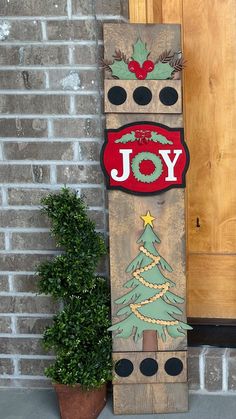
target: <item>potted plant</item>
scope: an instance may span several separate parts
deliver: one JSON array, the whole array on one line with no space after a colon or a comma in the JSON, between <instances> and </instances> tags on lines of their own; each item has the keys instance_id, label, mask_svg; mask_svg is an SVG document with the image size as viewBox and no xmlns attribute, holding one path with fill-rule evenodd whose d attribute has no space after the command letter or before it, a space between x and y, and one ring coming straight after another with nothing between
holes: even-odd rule
<instances>
[{"instance_id":1,"label":"potted plant","mask_svg":"<svg viewBox=\"0 0 236 419\"><path fill-rule=\"evenodd\" d=\"M101 276L95 274L99 260L106 252L104 240L101 235L95 231L95 225L88 217L85 202L74 192L67 188L63 188L58 194L52 193L42 199L43 206L42 211L49 217L51 224L51 233L62 253L54 258L39 265L37 271L40 293L49 294L62 303L63 309L53 318L53 325L45 330L44 337L44 344L46 348L54 351L56 358L54 364L45 370L46 375L51 378L58 396L62 419L92 419L97 417L104 406L106 401L106 382L111 379L112 373L111 348L111 338L107 330L110 325L109 314L109 290L106 279Z\"/></svg>"}]
</instances>

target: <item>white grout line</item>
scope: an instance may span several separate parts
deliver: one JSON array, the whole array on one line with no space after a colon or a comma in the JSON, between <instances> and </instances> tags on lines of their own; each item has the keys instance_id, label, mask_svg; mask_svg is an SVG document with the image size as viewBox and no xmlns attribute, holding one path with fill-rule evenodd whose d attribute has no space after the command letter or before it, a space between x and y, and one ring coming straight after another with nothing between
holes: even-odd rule
<instances>
[{"instance_id":1,"label":"white grout line","mask_svg":"<svg viewBox=\"0 0 236 419\"><path fill-rule=\"evenodd\" d=\"M200 388L202 390L204 390L205 386L205 354L207 350L205 347L199 356L199 370Z\"/></svg>"},{"instance_id":2,"label":"white grout line","mask_svg":"<svg viewBox=\"0 0 236 419\"><path fill-rule=\"evenodd\" d=\"M11 113L13 114L2 114L0 115L0 119L19 119L17 120L26 119L43 119L49 118L58 120L63 119L77 119L77 120L82 119L86 119L99 120L99 115L93 114L77 114L76 117L74 115L72 116L68 114L15 114ZM104 118L105 120L105 115Z\"/></svg>"},{"instance_id":3,"label":"white grout line","mask_svg":"<svg viewBox=\"0 0 236 419\"><path fill-rule=\"evenodd\" d=\"M14 232L22 233L27 232L32 233L45 232L49 232L50 230L51 229L47 228L26 227L20 228L22 227L0 227L0 232L5 232L16 233Z\"/></svg>"},{"instance_id":4,"label":"white grout line","mask_svg":"<svg viewBox=\"0 0 236 419\"><path fill-rule=\"evenodd\" d=\"M5 250L6 252L11 250L11 240L9 239L11 239L10 235L11 237L11 233L7 231L5 231Z\"/></svg>"},{"instance_id":5,"label":"white grout line","mask_svg":"<svg viewBox=\"0 0 236 419\"><path fill-rule=\"evenodd\" d=\"M24 47L22 46L28 47L39 46L43 48L47 47L48 46L66 46L70 45L79 46L91 46L96 45L96 41L92 40L81 39L77 40L63 40L63 41L59 39L60 40L52 41L52 40L42 43L42 41L30 41L30 44L29 41L4 41L4 46L17 46ZM103 45L103 42L104 41L100 40L98 41L99 45Z\"/></svg>"},{"instance_id":6,"label":"white grout line","mask_svg":"<svg viewBox=\"0 0 236 419\"><path fill-rule=\"evenodd\" d=\"M48 143L48 139L50 139L50 143L64 142L71 142L73 145L73 142L84 142L88 143L95 142L99 143L101 145L103 141L102 138L98 137L90 137L86 138L74 137L67 137L67 138L55 136L53 133L53 127L51 124L52 121L49 121L50 129L48 129L49 135L48 133L48 138L44 137L43 137L39 139L35 138L21 137L12 137L6 138L0 137L0 140L6 142L14 142L19 143L32 142L36 142L37 144ZM35 162L35 159L31 161Z\"/></svg>"},{"instance_id":7,"label":"white grout line","mask_svg":"<svg viewBox=\"0 0 236 419\"><path fill-rule=\"evenodd\" d=\"M3 275L7 274L8 275L33 275L36 273L33 271L0 271L0 274Z\"/></svg>"},{"instance_id":8,"label":"white grout line","mask_svg":"<svg viewBox=\"0 0 236 419\"><path fill-rule=\"evenodd\" d=\"M49 118L48 123L48 138L51 139L54 137L54 133L53 120L52 122Z\"/></svg>"},{"instance_id":9,"label":"white grout line","mask_svg":"<svg viewBox=\"0 0 236 419\"><path fill-rule=\"evenodd\" d=\"M9 288L9 292L13 292L14 288L14 286L13 275L11 274L9 274L8 278Z\"/></svg>"},{"instance_id":10,"label":"white grout line","mask_svg":"<svg viewBox=\"0 0 236 419\"><path fill-rule=\"evenodd\" d=\"M19 374L19 368L18 357L16 354L14 358L13 357L14 372L14 376L18 376ZM4 375L5 377L5 374Z\"/></svg>"},{"instance_id":11,"label":"white grout line","mask_svg":"<svg viewBox=\"0 0 236 419\"><path fill-rule=\"evenodd\" d=\"M8 166L12 165L14 166L18 165L21 166L34 165L47 166L52 164L60 166L74 166L75 162L72 160L34 160L26 159L24 160L10 160L1 162L1 166ZM98 161L81 160L79 163L80 165L89 166L98 166L100 162Z\"/></svg>"},{"instance_id":12,"label":"white grout line","mask_svg":"<svg viewBox=\"0 0 236 419\"><path fill-rule=\"evenodd\" d=\"M8 96L12 95L16 95L16 94L20 96L23 95L27 96L36 95L49 96L56 95L54 96L61 95L68 95L87 96L85 95L99 96L99 93L95 90L32 90L26 90L6 89L0 89L0 94L3 95L3 94Z\"/></svg>"},{"instance_id":13,"label":"white grout line","mask_svg":"<svg viewBox=\"0 0 236 419\"><path fill-rule=\"evenodd\" d=\"M57 173L56 166L55 164L51 164L50 169L50 182L52 185L57 184Z\"/></svg>"},{"instance_id":14,"label":"white grout line","mask_svg":"<svg viewBox=\"0 0 236 419\"><path fill-rule=\"evenodd\" d=\"M42 313L19 313L15 312L14 315L17 319L17 317L36 318L45 318L49 319L54 317L55 314L51 314L47 313L48 314ZM13 315L13 313L0 313L0 316L3 317L9 317ZM12 335L11 334L7 334L7 336L12 337Z\"/></svg>"},{"instance_id":15,"label":"white grout line","mask_svg":"<svg viewBox=\"0 0 236 419\"><path fill-rule=\"evenodd\" d=\"M44 334L26 334L16 333L13 335L14 334L4 333L0 333L0 338L12 338L10 339L24 338L41 339L42 339L43 335Z\"/></svg>"},{"instance_id":16,"label":"white grout line","mask_svg":"<svg viewBox=\"0 0 236 419\"><path fill-rule=\"evenodd\" d=\"M36 297L38 298L39 296L46 297L48 299L52 298L48 295L39 293L40 292L23 292L9 291L11 292L4 291L0 291L0 296L15 297Z\"/></svg>"},{"instance_id":17,"label":"white grout line","mask_svg":"<svg viewBox=\"0 0 236 419\"><path fill-rule=\"evenodd\" d=\"M222 357L222 390L223 392L227 392L228 390L228 357L230 349L226 348Z\"/></svg>"},{"instance_id":18,"label":"white grout line","mask_svg":"<svg viewBox=\"0 0 236 419\"><path fill-rule=\"evenodd\" d=\"M17 187L24 188L35 189L52 188L52 185L49 183L34 184L32 183L20 183L22 184L11 182L13 183L5 183L5 187L10 188L19 188ZM77 188L92 188L90 187L97 188L101 188L102 184L95 184L97 183L92 184L88 183L89 184L79 184L76 183L74 184L66 182L68 187L76 189ZM53 190L55 190L60 189L60 188L65 186L65 183L59 183L59 182L55 185L53 185Z\"/></svg>"},{"instance_id":19,"label":"white grout line","mask_svg":"<svg viewBox=\"0 0 236 419\"><path fill-rule=\"evenodd\" d=\"M3 186L1 190L2 192L2 203L3 207L4 205L8 205L7 196L7 192L5 188Z\"/></svg>"},{"instance_id":20,"label":"white grout line","mask_svg":"<svg viewBox=\"0 0 236 419\"><path fill-rule=\"evenodd\" d=\"M10 71L15 71L28 70L35 71L42 70L40 71L47 70L72 70L74 69L84 71L82 70L87 71L96 70L97 66L96 64L92 65L93 64L89 65L74 64L71 66L70 64L66 65L56 64L51 66L45 65L26 65L28 66L20 65L13 65L9 66L5 65L1 65L0 70L1 71L9 70Z\"/></svg>"},{"instance_id":21,"label":"white grout line","mask_svg":"<svg viewBox=\"0 0 236 419\"><path fill-rule=\"evenodd\" d=\"M71 21L72 17L72 0L67 0L67 9L68 17Z\"/></svg>"},{"instance_id":22,"label":"white grout line","mask_svg":"<svg viewBox=\"0 0 236 419\"><path fill-rule=\"evenodd\" d=\"M41 21L41 27L42 35L42 39L43 41L47 41L47 32L46 23L45 21Z\"/></svg>"},{"instance_id":23,"label":"white grout line","mask_svg":"<svg viewBox=\"0 0 236 419\"><path fill-rule=\"evenodd\" d=\"M30 359L28 360L34 359L38 359L42 360L46 359L53 360L55 359L55 356L43 355L32 355L12 354L1 354L0 352L0 359L14 359L16 355L19 359Z\"/></svg>"},{"instance_id":24,"label":"white grout line","mask_svg":"<svg viewBox=\"0 0 236 419\"><path fill-rule=\"evenodd\" d=\"M50 88L49 81L49 75L47 71L44 71L45 83L45 88L48 89Z\"/></svg>"},{"instance_id":25,"label":"white grout line","mask_svg":"<svg viewBox=\"0 0 236 419\"><path fill-rule=\"evenodd\" d=\"M47 21L53 21L51 20L57 21L61 21L68 20L68 15L60 16L42 16L38 15L40 16L6 16L5 15L4 20L18 21L26 21L24 20L30 21L34 20ZM120 20L126 22L127 22L127 19L123 16L119 15L115 15L103 14L105 15L99 14L101 15L97 15L98 20ZM86 21L95 19L93 15L73 15L72 18L73 21L78 21L82 20Z\"/></svg>"},{"instance_id":26,"label":"white grout line","mask_svg":"<svg viewBox=\"0 0 236 419\"><path fill-rule=\"evenodd\" d=\"M42 375L43 376L21 375L13 375L3 374L5 375L0 375L0 379L2 380L6 380L11 379L15 381L16 380L23 380L21 381L28 380L33 380L37 381L37 379L40 383L40 379L42 381L49 381L47 382L51 383L51 380L48 378ZM8 387L7 386L8 390L10 389L9 385ZM5 388L2 386L0 386L0 388ZM17 386L13 387L16 388L17 388ZM34 387L35 389L38 387ZM21 388L20 386L19 388Z\"/></svg>"},{"instance_id":27,"label":"white grout line","mask_svg":"<svg viewBox=\"0 0 236 419\"><path fill-rule=\"evenodd\" d=\"M75 97L76 96L72 95L70 97L70 109L69 111L71 115L76 114L76 108Z\"/></svg>"},{"instance_id":28,"label":"white grout line","mask_svg":"<svg viewBox=\"0 0 236 419\"><path fill-rule=\"evenodd\" d=\"M70 46L69 47L69 62L70 66L75 66L74 65L74 47ZM70 67L71 70L72 67Z\"/></svg>"},{"instance_id":29,"label":"white grout line","mask_svg":"<svg viewBox=\"0 0 236 419\"><path fill-rule=\"evenodd\" d=\"M12 334L15 335L17 334L16 317L15 316L11 316L11 322Z\"/></svg>"},{"instance_id":30,"label":"white grout line","mask_svg":"<svg viewBox=\"0 0 236 419\"><path fill-rule=\"evenodd\" d=\"M3 146L1 142L0 145L0 161L4 160Z\"/></svg>"}]
</instances>

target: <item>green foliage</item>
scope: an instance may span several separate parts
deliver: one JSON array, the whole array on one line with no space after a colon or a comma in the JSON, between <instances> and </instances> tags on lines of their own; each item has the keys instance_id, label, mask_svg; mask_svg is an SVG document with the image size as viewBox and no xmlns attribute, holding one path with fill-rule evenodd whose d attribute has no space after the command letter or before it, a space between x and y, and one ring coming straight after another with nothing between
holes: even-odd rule
<instances>
[{"instance_id":1,"label":"green foliage","mask_svg":"<svg viewBox=\"0 0 236 419\"><path fill-rule=\"evenodd\" d=\"M113 64L109 65L110 68L112 72L113 77L114 77L125 80L132 80L136 79L136 77L134 73L130 72L128 68L128 64L123 60L115 60Z\"/></svg>"},{"instance_id":2,"label":"green foliage","mask_svg":"<svg viewBox=\"0 0 236 419\"><path fill-rule=\"evenodd\" d=\"M147 50L145 42L144 44L141 39L138 39L136 43L134 44L133 49L133 53L132 57L134 61L135 59L141 66L148 57L150 53L151 52Z\"/></svg>"},{"instance_id":3,"label":"green foliage","mask_svg":"<svg viewBox=\"0 0 236 419\"><path fill-rule=\"evenodd\" d=\"M46 375L55 382L71 385L80 384L85 388L98 388L111 378L112 367L111 354L111 338L107 330L110 325L109 306L110 301L108 284L105 278L95 275L95 271L100 258L106 253L105 243L101 235L95 231L95 225L88 217L85 203L75 193L67 188L63 188L58 194L50 194L42 200L43 207L42 211L47 214L51 222L51 233L55 238L57 246L62 249L62 254L49 261L44 262L38 267L37 274L40 279L40 292L52 295L63 303L64 309L54 317L53 325L45 330L44 337L44 344L47 349L52 349L56 356L55 364L46 369Z\"/></svg>"},{"instance_id":4,"label":"green foliage","mask_svg":"<svg viewBox=\"0 0 236 419\"><path fill-rule=\"evenodd\" d=\"M153 71L147 74L146 80L160 80L172 78L171 77L174 70L174 69L169 63L165 63L159 62L157 63L156 63Z\"/></svg>"}]
</instances>

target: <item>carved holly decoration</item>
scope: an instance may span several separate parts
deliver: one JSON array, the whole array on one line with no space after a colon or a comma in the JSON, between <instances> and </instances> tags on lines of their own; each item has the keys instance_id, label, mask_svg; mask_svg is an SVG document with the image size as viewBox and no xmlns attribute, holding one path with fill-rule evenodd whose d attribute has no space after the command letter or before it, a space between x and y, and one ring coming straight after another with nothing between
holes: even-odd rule
<instances>
[{"instance_id":1,"label":"carved holly decoration","mask_svg":"<svg viewBox=\"0 0 236 419\"><path fill-rule=\"evenodd\" d=\"M144 80L160 80L173 78L174 73L181 71L184 66L184 61L179 53L172 53L171 50L163 52L155 62L149 59L150 52L147 48L146 44L139 38L133 46L133 53L131 59L128 59L125 54L118 50L116 50L113 56L114 60L110 62L108 61L103 61L103 67L111 72L113 77L118 79L129 80L135 79Z\"/></svg>"}]
</instances>

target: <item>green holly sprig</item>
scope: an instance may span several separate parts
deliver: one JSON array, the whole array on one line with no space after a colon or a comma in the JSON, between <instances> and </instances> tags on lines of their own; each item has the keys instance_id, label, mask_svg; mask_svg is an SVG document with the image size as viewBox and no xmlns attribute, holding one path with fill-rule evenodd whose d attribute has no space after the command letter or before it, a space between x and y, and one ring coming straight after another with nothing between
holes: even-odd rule
<instances>
[{"instance_id":1,"label":"green holly sprig","mask_svg":"<svg viewBox=\"0 0 236 419\"><path fill-rule=\"evenodd\" d=\"M152 60L148 59L150 52L147 48L146 44L139 38L133 46L133 53L131 59L128 59L120 50L116 50L113 56L114 60L112 61L103 61L103 67L112 72L112 77L125 80L133 80L137 79L142 80L163 80L172 78L174 73L182 70L184 66L184 62L183 58L176 58L177 54L167 50L160 55L155 63Z\"/></svg>"},{"instance_id":2,"label":"green holly sprig","mask_svg":"<svg viewBox=\"0 0 236 419\"><path fill-rule=\"evenodd\" d=\"M124 134L121 138L116 140L115 143L120 143L125 144L129 142L134 142L136 141L142 144L145 143L149 142L149 141L162 144L173 144L173 142L169 140L164 136L155 132L156 131L144 130L138 130L134 131L129 132L131 133Z\"/></svg>"}]
</instances>

